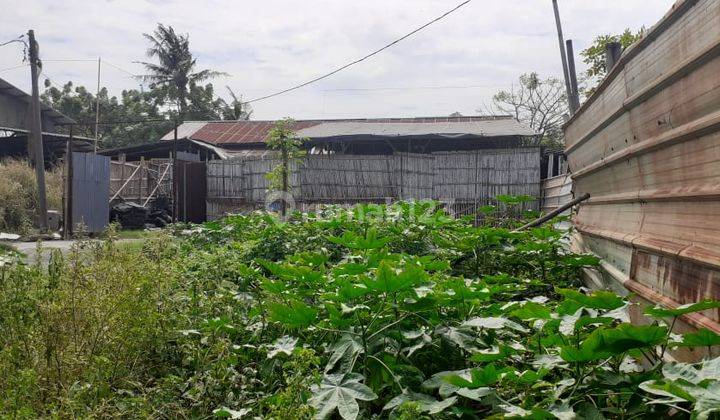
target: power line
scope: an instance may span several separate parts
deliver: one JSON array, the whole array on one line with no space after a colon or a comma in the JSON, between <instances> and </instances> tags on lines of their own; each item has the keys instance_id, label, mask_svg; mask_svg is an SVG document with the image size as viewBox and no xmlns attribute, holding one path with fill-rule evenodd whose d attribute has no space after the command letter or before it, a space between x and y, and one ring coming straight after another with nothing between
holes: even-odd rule
<instances>
[{"instance_id":1,"label":"power line","mask_svg":"<svg viewBox=\"0 0 720 420\"><path fill-rule=\"evenodd\" d=\"M387 49L447 16L459 9L468 3L473 0L465 0L465 1L436 18L412 31L377 50L374 51L361 58L351 62L323 75L303 83L280 91L245 102L247 104L263 100L283 94L303 87L331 76L345 69L361 62Z\"/></svg>"},{"instance_id":2,"label":"power line","mask_svg":"<svg viewBox=\"0 0 720 420\"><path fill-rule=\"evenodd\" d=\"M140 76L136 74L122 68L106 60L103 60L103 63L107 64L116 69L128 74L133 77L138 77Z\"/></svg>"},{"instance_id":3,"label":"power line","mask_svg":"<svg viewBox=\"0 0 720 420\"><path fill-rule=\"evenodd\" d=\"M16 69L26 67L30 65L27 63L19 65L0 69L0 72L3 72Z\"/></svg>"},{"instance_id":4,"label":"power line","mask_svg":"<svg viewBox=\"0 0 720 420\"><path fill-rule=\"evenodd\" d=\"M485 85L471 85L461 86L457 85L449 86L418 86L396 87L359 88L340 88L324 89L323 92L331 92L354 91L372 91L395 90L431 90L454 89L488 88L493 87L504 87L508 84L487 84Z\"/></svg>"},{"instance_id":5,"label":"power line","mask_svg":"<svg viewBox=\"0 0 720 420\"><path fill-rule=\"evenodd\" d=\"M7 41L0 44L0 48L2 46L8 45L12 43L21 43L25 45L26 48L28 46L26 41L23 39L25 36L25 34L22 34L17 37L13 39Z\"/></svg>"}]
</instances>

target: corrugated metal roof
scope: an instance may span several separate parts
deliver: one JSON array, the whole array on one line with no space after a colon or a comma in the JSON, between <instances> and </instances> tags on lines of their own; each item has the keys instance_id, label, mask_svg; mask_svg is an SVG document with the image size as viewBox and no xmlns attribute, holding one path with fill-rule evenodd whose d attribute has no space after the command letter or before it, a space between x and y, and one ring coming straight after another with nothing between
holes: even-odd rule
<instances>
[{"instance_id":1,"label":"corrugated metal roof","mask_svg":"<svg viewBox=\"0 0 720 420\"><path fill-rule=\"evenodd\" d=\"M192 121L190 122L185 122L178 126L178 131L177 135L179 139L192 137L198 130L207 124L206 122L196 122ZM174 131L171 131L161 138L161 140L174 140Z\"/></svg>"},{"instance_id":2,"label":"corrugated metal roof","mask_svg":"<svg viewBox=\"0 0 720 420\"><path fill-rule=\"evenodd\" d=\"M470 136L485 137L510 136L532 136L538 133L508 116L473 116L471 117L435 117L322 120L297 120L293 128L301 137L317 138L371 136L393 137L406 136L427 136L432 135L450 137ZM276 121L210 121L206 122L185 122L178 129L178 138L189 138L217 145L264 143L270 130L275 126ZM161 140L172 140L174 132L169 132Z\"/></svg>"},{"instance_id":3,"label":"corrugated metal roof","mask_svg":"<svg viewBox=\"0 0 720 420\"><path fill-rule=\"evenodd\" d=\"M17 98L29 104L31 102L32 96L4 80L0 78L0 94L1 94ZM56 124L70 124L76 122L53 108L41 102L42 113L55 121ZM20 126L15 128L21 128Z\"/></svg>"},{"instance_id":4,"label":"corrugated metal roof","mask_svg":"<svg viewBox=\"0 0 720 420\"><path fill-rule=\"evenodd\" d=\"M300 130L296 133L301 137L318 138L326 138L352 136L370 136L393 137L418 136L437 136L450 137L473 136L489 137L508 136L532 136L538 133L513 119L496 119L494 120L434 122L389 122L326 122Z\"/></svg>"}]
</instances>

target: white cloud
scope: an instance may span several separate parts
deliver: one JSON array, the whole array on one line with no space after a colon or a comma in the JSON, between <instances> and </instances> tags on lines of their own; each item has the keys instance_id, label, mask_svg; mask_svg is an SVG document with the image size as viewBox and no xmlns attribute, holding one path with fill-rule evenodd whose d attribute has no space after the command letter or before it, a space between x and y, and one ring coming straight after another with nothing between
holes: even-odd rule
<instances>
[{"instance_id":1,"label":"white cloud","mask_svg":"<svg viewBox=\"0 0 720 420\"><path fill-rule=\"evenodd\" d=\"M145 59L143 32L151 32L157 22L173 25L178 31L190 34L192 51L197 55L200 66L230 73L231 77L214 80L218 92L224 93L226 83L246 98L261 96L307 80L364 55L455 6L460 0L368 0L361 2L342 0L235 0L188 1L172 0L56 1L32 0L0 0L3 17L0 40L10 39L32 28L36 30L44 59L92 59L99 57L132 72L141 73L143 67L133 62ZM257 119L284 117L309 118L447 115L455 111L471 115L499 89L511 85L522 72L537 71L543 75L562 75L551 2L543 0L475 0L458 11L387 51L317 84L254 105ZM626 0L620 1L560 0L565 36L574 40L576 52L588 46L595 35L652 26L672 6L673 0ZM96 62L45 62L44 72L59 84L68 80L91 87L95 85ZM139 83L115 68L104 65L101 83L117 95L122 89L137 88ZM17 43L0 48L0 69L20 64L22 53ZM23 68L1 72L0 76L26 90L29 85L29 70ZM462 89L376 89L420 86L474 86ZM375 89L350 91L343 88Z\"/></svg>"}]
</instances>

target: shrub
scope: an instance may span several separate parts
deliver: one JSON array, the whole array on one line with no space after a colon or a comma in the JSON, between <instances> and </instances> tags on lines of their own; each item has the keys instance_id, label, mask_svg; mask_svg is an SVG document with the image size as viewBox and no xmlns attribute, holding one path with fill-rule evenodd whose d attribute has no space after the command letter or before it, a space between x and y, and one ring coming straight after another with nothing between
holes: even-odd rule
<instances>
[{"instance_id":1,"label":"shrub","mask_svg":"<svg viewBox=\"0 0 720 420\"><path fill-rule=\"evenodd\" d=\"M20 160L9 159L0 161L0 211L0 230L18 232L22 232L32 225L33 216L37 207L37 186L34 169L26 161ZM62 179L62 172L60 168L55 168L45 172L47 203L48 209L60 209L62 205L62 194L63 190Z\"/></svg>"}]
</instances>

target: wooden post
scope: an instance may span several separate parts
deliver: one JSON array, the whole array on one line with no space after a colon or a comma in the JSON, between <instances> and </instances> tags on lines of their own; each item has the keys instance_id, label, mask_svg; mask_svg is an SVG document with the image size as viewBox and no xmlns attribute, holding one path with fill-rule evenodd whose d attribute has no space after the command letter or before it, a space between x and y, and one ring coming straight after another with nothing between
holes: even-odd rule
<instances>
[{"instance_id":1,"label":"wooden post","mask_svg":"<svg viewBox=\"0 0 720 420\"><path fill-rule=\"evenodd\" d=\"M576 110L571 100L572 94L572 90L569 77L568 70L567 60L561 24L558 7L557 0L552 0L553 5L556 24L558 36L559 46L561 54L561 58L566 89L567 98L571 113L572 115Z\"/></svg>"},{"instance_id":2,"label":"wooden post","mask_svg":"<svg viewBox=\"0 0 720 420\"><path fill-rule=\"evenodd\" d=\"M72 237L73 225L72 215L73 211L73 205L72 200L73 188L72 190L73 182L73 130L74 126L71 124L66 150L65 165L65 196L63 212L63 239L69 239Z\"/></svg>"},{"instance_id":3,"label":"wooden post","mask_svg":"<svg viewBox=\"0 0 720 420\"><path fill-rule=\"evenodd\" d=\"M39 75L38 68L39 61L38 54L38 45L35 39L34 30L29 30L28 34L29 40L29 56L31 71L31 75L32 93L30 126L31 130L29 141L33 143L33 154L38 193L38 205L37 212L38 226L42 232L47 231L47 213L44 158L42 131L41 108L39 97L38 79Z\"/></svg>"},{"instance_id":4,"label":"wooden post","mask_svg":"<svg viewBox=\"0 0 720 420\"><path fill-rule=\"evenodd\" d=\"M173 210L173 221L177 222L178 218L177 217L179 209L178 198L177 166L177 156L178 126L177 121L174 121L174 133L172 153L172 188Z\"/></svg>"},{"instance_id":5,"label":"wooden post","mask_svg":"<svg viewBox=\"0 0 720 420\"><path fill-rule=\"evenodd\" d=\"M141 156L140 159L139 163L140 167L138 179L138 204L141 204L143 201L143 177L146 176L145 163L144 156Z\"/></svg>"},{"instance_id":6,"label":"wooden post","mask_svg":"<svg viewBox=\"0 0 720 420\"><path fill-rule=\"evenodd\" d=\"M123 153L119 155L118 159L121 164L121 168L120 181L117 187L118 189L125 184L125 180L126 160L126 155L127 154Z\"/></svg>"},{"instance_id":7,"label":"wooden post","mask_svg":"<svg viewBox=\"0 0 720 420\"><path fill-rule=\"evenodd\" d=\"M575 66L573 44L572 40L566 40L567 51L568 69L570 80L572 92L572 97L571 99L574 103L574 107L577 111L580 105L579 98L578 85L576 71Z\"/></svg>"},{"instance_id":8,"label":"wooden post","mask_svg":"<svg viewBox=\"0 0 720 420\"><path fill-rule=\"evenodd\" d=\"M98 59L97 78L96 103L95 128L94 136L95 134L93 153L97 155L99 132L99 104L100 82L101 58L99 57Z\"/></svg>"}]
</instances>

